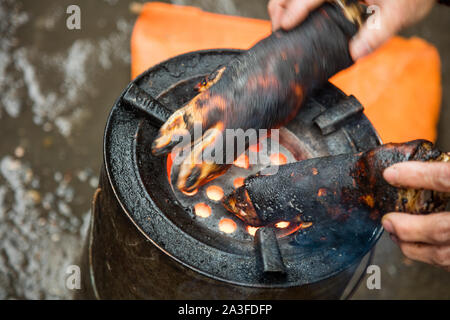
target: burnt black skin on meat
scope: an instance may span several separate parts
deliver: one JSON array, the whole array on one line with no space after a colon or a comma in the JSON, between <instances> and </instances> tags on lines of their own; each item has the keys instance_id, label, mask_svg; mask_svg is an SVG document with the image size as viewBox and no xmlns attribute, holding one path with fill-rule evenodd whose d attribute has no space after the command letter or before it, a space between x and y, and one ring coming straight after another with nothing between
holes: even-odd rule
<instances>
[{"instance_id":1,"label":"burnt black skin on meat","mask_svg":"<svg viewBox=\"0 0 450 320\"><path fill-rule=\"evenodd\" d=\"M163 155L169 153L179 141L174 137L189 134L192 139L194 125L201 126L204 134L202 139L192 142L192 149L178 169L177 187L182 191L191 192L200 185L225 172L237 156L236 152L231 152L231 159L227 159L224 152L223 164L207 160L207 150L227 148L232 142L217 138L223 136L225 129L268 129L280 127L290 121L297 113L307 96L322 85L332 76L353 63L348 48L349 39L357 32L358 26L347 17L337 4L326 3L312 13L301 25L290 31L277 31L261 41L225 66L218 69L205 81L195 88L201 92L183 107L173 114L161 129L152 146L153 155Z\"/></svg>"},{"instance_id":2,"label":"burnt black skin on meat","mask_svg":"<svg viewBox=\"0 0 450 320\"><path fill-rule=\"evenodd\" d=\"M397 162L412 161L435 161L450 162L450 156L434 148L431 142L422 140L399 144L387 144L363 153L316 158L281 166L276 174L269 176L256 175L248 177L240 188L223 200L226 208L250 225L257 226L269 225L281 221L301 221L303 216L308 215L310 222L332 220L344 221L350 218L370 219L375 222L379 221L383 215L389 212L406 212L414 214L422 214L444 210L446 204L450 199L450 194L426 190L416 190L391 186L383 178L383 170Z\"/></svg>"}]
</instances>

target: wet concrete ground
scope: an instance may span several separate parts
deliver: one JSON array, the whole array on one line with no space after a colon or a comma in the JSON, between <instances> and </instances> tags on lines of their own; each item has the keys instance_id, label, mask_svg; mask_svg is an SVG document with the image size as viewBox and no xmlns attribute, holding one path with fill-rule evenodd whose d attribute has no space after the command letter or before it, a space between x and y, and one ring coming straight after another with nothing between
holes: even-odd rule
<instances>
[{"instance_id":1,"label":"wet concrete ground","mask_svg":"<svg viewBox=\"0 0 450 320\"><path fill-rule=\"evenodd\" d=\"M117 97L130 80L129 42L135 15L128 10L131 1L105 0L66 1L0 0L0 130L2 137L0 154L0 299L58 299L71 298L73 293L65 287L66 267L76 263L82 247L88 223L90 200L98 181L97 174L101 165L102 135L108 112ZM404 259L398 248L385 235L377 245L374 263L382 268L382 289L369 291L363 283L356 292L354 299L418 299L450 299L450 274L434 267ZM438 143L443 150L450 150L450 92L450 41L447 31L450 30L450 9L439 7L422 23L405 31L405 35L418 35L433 43L441 52L444 93ZM266 0L174 0L173 3L195 5L209 11L267 19ZM75 3L81 7L82 30L71 30L66 29L66 7Z\"/></svg>"}]
</instances>

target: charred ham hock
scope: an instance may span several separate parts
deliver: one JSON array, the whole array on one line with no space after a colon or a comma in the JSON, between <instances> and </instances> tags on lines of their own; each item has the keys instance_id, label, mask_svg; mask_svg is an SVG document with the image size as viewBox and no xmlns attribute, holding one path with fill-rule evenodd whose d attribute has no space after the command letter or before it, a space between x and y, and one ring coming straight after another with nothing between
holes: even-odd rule
<instances>
[{"instance_id":1,"label":"charred ham hock","mask_svg":"<svg viewBox=\"0 0 450 320\"><path fill-rule=\"evenodd\" d=\"M450 154L441 152L433 147L432 143L424 140L418 140L400 144L386 144L363 153L324 157L305 160L281 166L276 174L267 176L257 174L246 179L243 186L224 199L224 206L248 224L254 226L272 225L280 221L294 221L300 224L306 215L311 222L324 220L343 221L359 215L366 215L375 222L388 212L403 212L418 214L442 211L450 199L450 194L427 190L419 190L395 187L388 184L382 176L384 169L396 163L405 161L450 162Z\"/></svg>"},{"instance_id":2,"label":"charred ham hock","mask_svg":"<svg viewBox=\"0 0 450 320\"><path fill-rule=\"evenodd\" d=\"M268 129L280 127L290 121L297 113L307 96L320 87L332 76L353 63L349 53L348 42L357 31L361 23L362 9L356 0L339 0L326 3L310 14L302 24L290 31L278 30L226 65L220 67L195 88L200 93L172 115L161 128L152 146L153 155L161 155L169 153L179 142L180 137L187 137L192 146L178 170L177 187L183 192L192 192L200 185L224 173L238 156L238 151L228 152L235 148L234 143L223 138L226 129ZM225 150L223 162L210 159L210 149ZM200 127L204 133L202 137L195 138L194 127Z\"/></svg>"}]
</instances>

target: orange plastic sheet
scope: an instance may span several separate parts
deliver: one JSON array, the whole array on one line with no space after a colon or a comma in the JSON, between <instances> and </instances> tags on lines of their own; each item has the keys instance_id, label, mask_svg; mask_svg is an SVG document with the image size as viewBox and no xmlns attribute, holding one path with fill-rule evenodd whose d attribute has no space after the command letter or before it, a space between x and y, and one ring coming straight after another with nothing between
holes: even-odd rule
<instances>
[{"instance_id":1,"label":"orange plastic sheet","mask_svg":"<svg viewBox=\"0 0 450 320\"><path fill-rule=\"evenodd\" d=\"M415 139L427 139L432 141L436 139L436 126L438 121L441 98L440 59L436 48L419 38L406 39L399 37L394 37L378 50L332 78L331 82L349 95L353 95L365 106L365 113L374 125L384 142L402 142ZM155 64L174 56L190 51L217 48L233 48L246 49L271 33L269 21L208 13L193 7L181 6L152 2L144 5L134 28L131 41L132 73L133 78Z\"/></svg>"}]
</instances>

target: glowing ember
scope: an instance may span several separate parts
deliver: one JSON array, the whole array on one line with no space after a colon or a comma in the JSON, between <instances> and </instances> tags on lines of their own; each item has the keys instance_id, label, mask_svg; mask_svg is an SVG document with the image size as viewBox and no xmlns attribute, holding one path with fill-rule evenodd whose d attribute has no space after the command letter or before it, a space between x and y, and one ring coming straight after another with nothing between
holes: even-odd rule
<instances>
[{"instance_id":1,"label":"glowing ember","mask_svg":"<svg viewBox=\"0 0 450 320\"><path fill-rule=\"evenodd\" d=\"M247 229L247 231L250 235L255 236L256 232L259 228L257 227L248 226Z\"/></svg>"},{"instance_id":2,"label":"glowing ember","mask_svg":"<svg viewBox=\"0 0 450 320\"><path fill-rule=\"evenodd\" d=\"M282 221L277 223L274 225L278 228L282 229L287 228L290 224L290 223L286 221Z\"/></svg>"},{"instance_id":3,"label":"glowing ember","mask_svg":"<svg viewBox=\"0 0 450 320\"><path fill-rule=\"evenodd\" d=\"M270 160L273 165L283 165L287 163L287 159L285 155L281 153L275 153L270 156Z\"/></svg>"},{"instance_id":4,"label":"glowing ember","mask_svg":"<svg viewBox=\"0 0 450 320\"><path fill-rule=\"evenodd\" d=\"M247 151L239 156L233 163L237 167L231 168L229 176L225 173L225 179L221 179L216 181L206 181L204 186L191 192L184 192L177 189L176 185L172 185L171 176L175 164L176 152L170 153L167 157L166 167L168 179L171 186L174 190L175 194L182 205L190 207L194 205L194 212L197 218L197 222L204 223L208 229L212 226L207 222L217 223L216 231L222 232L230 237L241 237L244 232L244 239L249 241L251 237L255 237L259 227L247 225L240 227L238 222L229 216L226 219L224 215L226 209L219 204L225 196L225 190L229 191L232 186L237 189L244 186L246 177L251 174L259 170L259 166L264 167L266 163L250 163L250 160L262 157L265 161L267 159L266 150L267 145L263 142L260 143L251 145ZM299 220L294 221L281 221L273 225L277 238L282 238L293 234L302 228L309 228L313 223L304 223ZM273 165L280 165L287 164L293 156L290 150L284 146L284 149L280 150L276 153L270 154L270 163ZM247 214L243 211L239 215L244 218ZM214 209L214 220L211 221L213 211ZM316 174L315 169L312 174ZM260 154L264 151L264 155Z\"/></svg>"},{"instance_id":5,"label":"glowing ember","mask_svg":"<svg viewBox=\"0 0 450 320\"><path fill-rule=\"evenodd\" d=\"M249 148L250 151L256 153L258 153L259 152L261 147L259 143L257 144L251 145Z\"/></svg>"},{"instance_id":6,"label":"glowing ember","mask_svg":"<svg viewBox=\"0 0 450 320\"><path fill-rule=\"evenodd\" d=\"M235 188L238 188L244 185L245 178L243 177L237 177L236 179L235 177L233 184Z\"/></svg>"},{"instance_id":7,"label":"glowing ember","mask_svg":"<svg viewBox=\"0 0 450 320\"><path fill-rule=\"evenodd\" d=\"M234 165L241 168L248 169L249 167L249 159L247 155L246 154L242 154L234 161Z\"/></svg>"},{"instance_id":8,"label":"glowing ember","mask_svg":"<svg viewBox=\"0 0 450 320\"><path fill-rule=\"evenodd\" d=\"M210 207L207 204L203 203L199 203L194 206L195 214L200 217L205 218L206 218L210 216L212 211Z\"/></svg>"},{"instance_id":9,"label":"glowing ember","mask_svg":"<svg viewBox=\"0 0 450 320\"><path fill-rule=\"evenodd\" d=\"M208 198L214 201L219 201L223 198L224 194L223 190L221 187L214 185L210 186L208 186L206 190L206 194Z\"/></svg>"},{"instance_id":10,"label":"glowing ember","mask_svg":"<svg viewBox=\"0 0 450 320\"><path fill-rule=\"evenodd\" d=\"M227 218L223 218L219 223L219 230L225 233L229 233L228 234L232 233L236 230L237 226L235 222L232 220Z\"/></svg>"}]
</instances>

